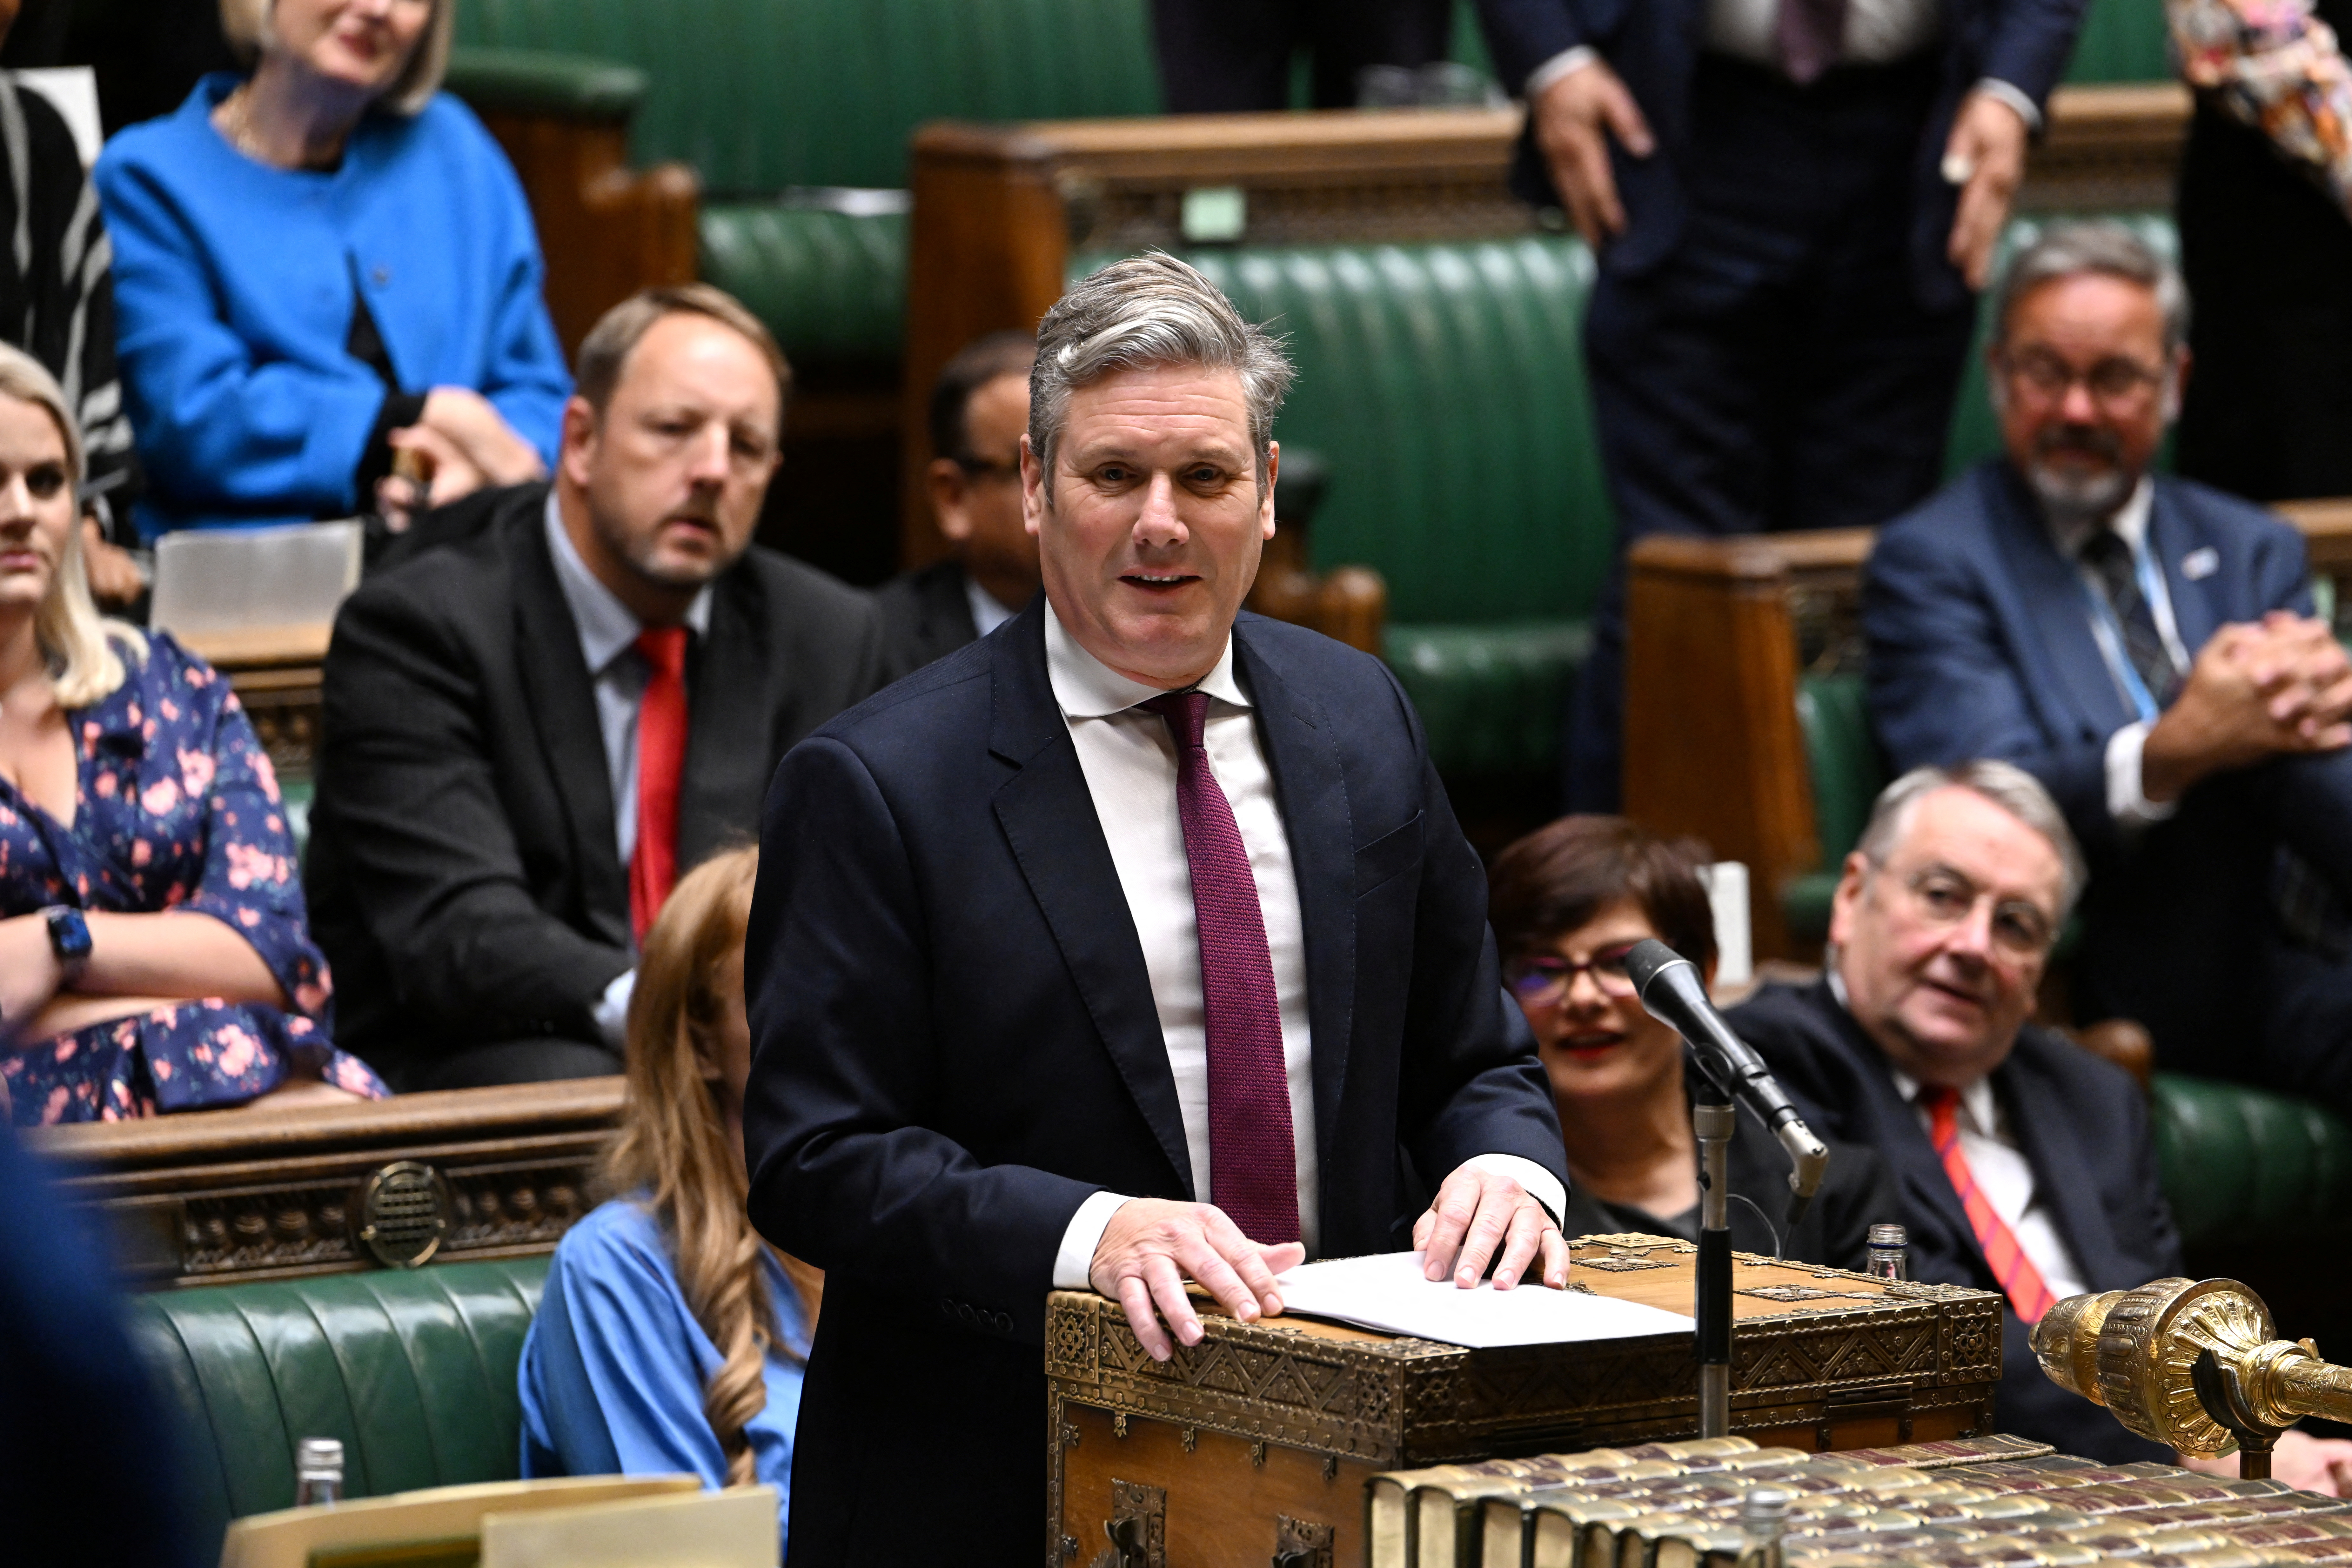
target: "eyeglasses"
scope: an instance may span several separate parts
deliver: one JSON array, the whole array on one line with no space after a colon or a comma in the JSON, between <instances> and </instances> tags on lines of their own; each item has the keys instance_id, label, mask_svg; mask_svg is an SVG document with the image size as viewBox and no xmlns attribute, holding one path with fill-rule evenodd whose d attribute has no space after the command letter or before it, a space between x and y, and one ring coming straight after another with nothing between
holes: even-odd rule
<instances>
[{"instance_id":1,"label":"eyeglasses","mask_svg":"<svg viewBox=\"0 0 2352 1568\"><path fill-rule=\"evenodd\" d=\"M1531 1005L1549 1005L1565 997L1579 973L1589 972L1599 989L1605 994L1621 998L1633 996L1637 990L1628 969L1628 958L1635 942L1604 948L1585 961L1575 962L1550 955L1537 955L1514 960L1506 967L1506 983L1519 1001Z\"/></svg>"},{"instance_id":2,"label":"eyeglasses","mask_svg":"<svg viewBox=\"0 0 2352 1568\"><path fill-rule=\"evenodd\" d=\"M2081 383L2099 405L2111 412L2126 411L2164 379L2164 373L2125 356L2108 357L2080 373L2052 352L2030 348L2013 354L2004 353L2000 362L2012 382L2036 402L2048 406L2063 402L2074 384Z\"/></svg>"},{"instance_id":3,"label":"eyeglasses","mask_svg":"<svg viewBox=\"0 0 2352 1568\"><path fill-rule=\"evenodd\" d=\"M1910 873L1901 881L1917 915L1929 926L1950 929L1970 919L1980 903L1990 902L1990 934L1993 945L2011 959L2030 959L2044 955L2054 942L2056 932L2051 919L2037 904L2020 899L1996 900L1964 875L1948 867L1931 866Z\"/></svg>"}]
</instances>

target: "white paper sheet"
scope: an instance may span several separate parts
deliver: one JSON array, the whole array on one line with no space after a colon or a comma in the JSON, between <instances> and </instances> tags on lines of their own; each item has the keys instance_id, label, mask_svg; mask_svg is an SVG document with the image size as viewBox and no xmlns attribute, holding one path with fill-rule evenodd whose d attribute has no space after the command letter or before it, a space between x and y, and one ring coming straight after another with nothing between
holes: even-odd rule
<instances>
[{"instance_id":1,"label":"white paper sheet","mask_svg":"<svg viewBox=\"0 0 2352 1568\"><path fill-rule=\"evenodd\" d=\"M1696 1332L1692 1317L1638 1304L1526 1282L1507 1291L1495 1289L1490 1281L1465 1291L1448 1279L1433 1282L1423 1278L1422 1253L1411 1252L1328 1260L1302 1265L1277 1277L1276 1284L1286 1309L1388 1332L1474 1348L1579 1342Z\"/></svg>"}]
</instances>

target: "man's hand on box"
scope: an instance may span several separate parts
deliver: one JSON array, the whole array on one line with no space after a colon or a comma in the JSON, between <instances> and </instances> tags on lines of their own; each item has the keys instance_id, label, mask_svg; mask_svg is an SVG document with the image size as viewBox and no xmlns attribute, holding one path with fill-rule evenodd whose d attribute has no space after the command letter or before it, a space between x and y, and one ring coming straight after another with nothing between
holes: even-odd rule
<instances>
[{"instance_id":1,"label":"man's hand on box","mask_svg":"<svg viewBox=\"0 0 2352 1568\"><path fill-rule=\"evenodd\" d=\"M1173 1352L1169 1331L1184 1345L1198 1344L1204 1331L1184 1289L1187 1278L1199 1282L1235 1320L1245 1322L1283 1310L1274 1276L1304 1261L1304 1247L1296 1242L1264 1247L1248 1239L1224 1213L1214 1205L1153 1199L1133 1199L1117 1208L1097 1244L1088 1271L1093 1289L1121 1302L1132 1331L1153 1359L1166 1362Z\"/></svg>"}]
</instances>

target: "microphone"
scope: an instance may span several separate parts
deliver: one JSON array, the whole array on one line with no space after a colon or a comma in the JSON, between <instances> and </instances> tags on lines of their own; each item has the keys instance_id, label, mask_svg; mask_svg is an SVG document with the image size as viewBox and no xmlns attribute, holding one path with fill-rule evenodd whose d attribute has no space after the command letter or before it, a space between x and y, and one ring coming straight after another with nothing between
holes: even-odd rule
<instances>
[{"instance_id":1,"label":"microphone","mask_svg":"<svg viewBox=\"0 0 2352 1568\"><path fill-rule=\"evenodd\" d=\"M1789 1181L1793 1194L1786 1220L1792 1228L1818 1192L1830 1152L1809 1129L1755 1051L1729 1028L1706 994L1703 977L1696 966L1659 941L1651 938L1633 945L1625 962L1645 1011L1676 1029L1689 1046L1701 1070L1719 1093L1746 1106L1780 1142L1793 1163Z\"/></svg>"}]
</instances>

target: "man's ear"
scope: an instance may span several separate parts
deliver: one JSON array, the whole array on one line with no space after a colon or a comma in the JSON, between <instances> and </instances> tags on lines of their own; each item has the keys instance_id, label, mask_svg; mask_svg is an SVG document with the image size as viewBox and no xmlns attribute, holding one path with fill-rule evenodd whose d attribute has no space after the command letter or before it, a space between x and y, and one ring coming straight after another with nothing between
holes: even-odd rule
<instances>
[{"instance_id":1,"label":"man's ear","mask_svg":"<svg viewBox=\"0 0 2352 1568\"><path fill-rule=\"evenodd\" d=\"M1857 849L1847 856L1832 899L1828 942L1843 947L1848 942L1864 886L1871 868L1867 858Z\"/></svg>"},{"instance_id":2,"label":"man's ear","mask_svg":"<svg viewBox=\"0 0 2352 1568\"><path fill-rule=\"evenodd\" d=\"M937 527L943 537L960 544L969 541L973 531L972 521L965 504L970 481L962 467L950 458L933 458L925 474Z\"/></svg>"},{"instance_id":3,"label":"man's ear","mask_svg":"<svg viewBox=\"0 0 2352 1568\"><path fill-rule=\"evenodd\" d=\"M585 488L589 480L601 424L598 413L585 398L575 395L567 401L562 413L558 468L575 487Z\"/></svg>"},{"instance_id":4,"label":"man's ear","mask_svg":"<svg viewBox=\"0 0 2352 1568\"><path fill-rule=\"evenodd\" d=\"M2167 380L2163 413L2164 421L2168 426L2178 421L2192 368L2192 353L2186 344L2182 344L2175 352L2171 372Z\"/></svg>"},{"instance_id":5,"label":"man's ear","mask_svg":"<svg viewBox=\"0 0 2352 1568\"><path fill-rule=\"evenodd\" d=\"M1041 537L1042 515L1051 509L1049 478L1033 447L1030 437L1024 432L1020 438L1020 463L1022 475L1024 530L1033 538Z\"/></svg>"},{"instance_id":6,"label":"man's ear","mask_svg":"<svg viewBox=\"0 0 2352 1568\"><path fill-rule=\"evenodd\" d=\"M1276 532L1275 496L1279 467L1279 442L1269 441L1267 446L1266 474L1264 495L1260 498L1262 537L1270 540Z\"/></svg>"}]
</instances>

